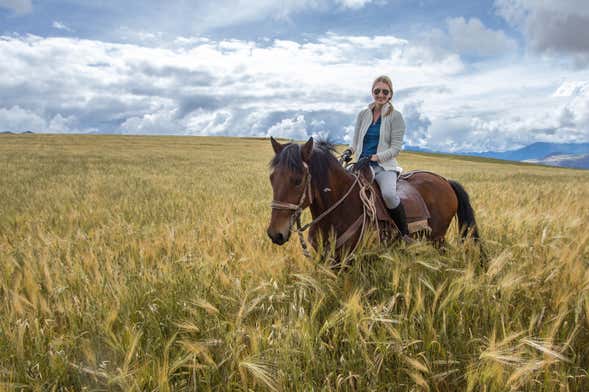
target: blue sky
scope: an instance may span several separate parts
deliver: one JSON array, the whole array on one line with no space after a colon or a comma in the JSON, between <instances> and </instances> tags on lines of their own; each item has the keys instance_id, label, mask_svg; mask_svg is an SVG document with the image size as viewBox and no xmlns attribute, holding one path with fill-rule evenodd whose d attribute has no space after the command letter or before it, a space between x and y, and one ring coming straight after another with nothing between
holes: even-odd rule
<instances>
[{"instance_id":1,"label":"blue sky","mask_svg":"<svg viewBox=\"0 0 589 392\"><path fill-rule=\"evenodd\" d=\"M543 0L443 1L334 0L182 1L163 2L128 0L123 7L118 1L54 0L0 0L0 130L63 133L97 133L264 136L272 135L298 139L327 134L338 141L348 141L356 113L370 102L370 82L381 73L390 75L394 83L394 104L403 114L407 124L406 144L447 151L511 150L537 141L560 142L589 142L589 39L589 7L585 0L547 1Z\"/></svg>"}]
</instances>

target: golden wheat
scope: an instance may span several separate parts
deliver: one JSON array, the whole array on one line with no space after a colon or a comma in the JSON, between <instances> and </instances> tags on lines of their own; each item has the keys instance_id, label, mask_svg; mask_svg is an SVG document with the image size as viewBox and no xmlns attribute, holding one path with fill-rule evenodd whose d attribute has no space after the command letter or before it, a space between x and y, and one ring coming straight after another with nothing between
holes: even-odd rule
<instances>
[{"instance_id":1,"label":"golden wheat","mask_svg":"<svg viewBox=\"0 0 589 392\"><path fill-rule=\"evenodd\" d=\"M405 169L428 169L461 182L470 194L490 260L487 269L480 268L476 247L471 243L459 244L455 228L450 231L447 253L440 253L426 243L385 248L369 243L346 271L334 271L320 261L304 259L295 238L283 247L273 246L265 234L271 196L267 167L273 151L266 140L184 137L0 135L0 385L7 390L340 390L429 390L434 391L589 390L589 180L589 172L462 157L402 153L400 160Z\"/></svg>"}]
</instances>

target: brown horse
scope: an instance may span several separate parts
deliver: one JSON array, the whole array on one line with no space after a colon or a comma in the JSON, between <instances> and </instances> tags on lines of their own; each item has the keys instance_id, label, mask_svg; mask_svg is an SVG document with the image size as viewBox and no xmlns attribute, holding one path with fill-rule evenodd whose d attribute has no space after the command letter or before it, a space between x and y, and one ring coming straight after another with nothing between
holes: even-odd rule
<instances>
[{"instance_id":1,"label":"brown horse","mask_svg":"<svg viewBox=\"0 0 589 392\"><path fill-rule=\"evenodd\" d=\"M309 206L313 219L308 238L316 250L319 238L323 241L322 246L327 246L326 241L332 236L345 241L348 250L358 243L362 235L360 230L350 231L364 211L356 176L345 170L335 156L333 144L323 141L314 144L312 137L303 146L293 143L281 144L271 137L272 146L276 154L270 163L270 180L273 190L273 198L271 219L267 232L273 243L281 245L288 241L295 222L299 217L302 210ZM426 236L437 245L443 244L445 235L453 217L457 215L459 228L462 238L472 235L473 239L478 240L479 236L473 210L467 193L459 183L428 172L416 172L406 179L415 187L425 201L430 213L429 224L431 231Z\"/></svg>"}]
</instances>

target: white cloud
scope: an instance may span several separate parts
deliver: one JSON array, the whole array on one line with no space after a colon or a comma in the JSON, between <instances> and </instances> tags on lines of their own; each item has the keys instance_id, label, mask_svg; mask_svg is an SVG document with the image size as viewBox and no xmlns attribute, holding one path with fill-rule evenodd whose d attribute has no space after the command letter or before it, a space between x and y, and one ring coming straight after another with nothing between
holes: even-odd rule
<instances>
[{"instance_id":1,"label":"white cloud","mask_svg":"<svg viewBox=\"0 0 589 392\"><path fill-rule=\"evenodd\" d=\"M255 42L184 37L160 47L116 44L89 40L27 36L0 36L0 130L28 130L55 132L86 132L96 129L110 132L176 134L257 136L273 135L305 140L310 135L329 134L340 141L348 138L357 113L370 102L370 86L374 77L381 74L391 74L395 89L394 103L404 114L408 127L406 143L440 149L496 149L543 140L589 140L587 99L579 93L584 88L566 82L589 80L589 71L560 69L557 63L522 60L520 65L494 60L471 68L454 53L391 36L347 36L329 33L314 40L301 42L282 40Z\"/></svg>"},{"instance_id":2,"label":"white cloud","mask_svg":"<svg viewBox=\"0 0 589 392\"><path fill-rule=\"evenodd\" d=\"M63 23L59 21L53 21L52 26L54 28L60 30L68 31L69 32L73 32L73 30L69 27Z\"/></svg>"},{"instance_id":3,"label":"white cloud","mask_svg":"<svg viewBox=\"0 0 589 392\"><path fill-rule=\"evenodd\" d=\"M0 8L3 8L11 10L18 14L22 14L30 12L32 9L32 0L0 0Z\"/></svg>"},{"instance_id":4,"label":"white cloud","mask_svg":"<svg viewBox=\"0 0 589 392\"><path fill-rule=\"evenodd\" d=\"M24 109L19 106L14 106L10 108L0 107L0 131L12 131L16 132L29 131L42 131L46 129L46 121L38 114L28 110Z\"/></svg>"},{"instance_id":5,"label":"white cloud","mask_svg":"<svg viewBox=\"0 0 589 392\"><path fill-rule=\"evenodd\" d=\"M300 115L294 118L288 118L284 119L278 123L273 125L268 131L266 136L271 136L285 138L290 139L301 140L308 139L309 136L306 130L307 126L304 115Z\"/></svg>"},{"instance_id":6,"label":"white cloud","mask_svg":"<svg viewBox=\"0 0 589 392\"><path fill-rule=\"evenodd\" d=\"M448 33L452 43L453 48L460 53L472 53L484 56L492 56L503 55L512 51L517 48L517 44L502 31L493 30L485 27L479 19L473 18L466 20L461 17L456 18L452 18L447 21L448 29Z\"/></svg>"},{"instance_id":7,"label":"white cloud","mask_svg":"<svg viewBox=\"0 0 589 392\"><path fill-rule=\"evenodd\" d=\"M341 5L346 8L355 9L359 9L372 2L372 0L336 0L336 3Z\"/></svg>"},{"instance_id":8,"label":"white cloud","mask_svg":"<svg viewBox=\"0 0 589 392\"><path fill-rule=\"evenodd\" d=\"M334 7L339 7L353 9L360 9L373 1L371 0L283 0L279 1L271 0L260 0L253 2L248 2L246 7L242 1L236 0L222 0L214 2L198 2L193 10L198 20L198 27L203 31L213 28L233 25L245 22L249 22L271 18L277 20L289 22L292 15L303 12L314 11L326 11ZM198 15L203 15L199 19Z\"/></svg>"},{"instance_id":9,"label":"white cloud","mask_svg":"<svg viewBox=\"0 0 589 392\"><path fill-rule=\"evenodd\" d=\"M76 131L75 126L77 122L76 118L73 116L64 117L58 113L51 119L48 125L48 131L54 133L63 133L74 132Z\"/></svg>"},{"instance_id":10,"label":"white cloud","mask_svg":"<svg viewBox=\"0 0 589 392\"><path fill-rule=\"evenodd\" d=\"M589 81L564 81L553 94L554 97L561 97L582 96L589 97Z\"/></svg>"}]
</instances>

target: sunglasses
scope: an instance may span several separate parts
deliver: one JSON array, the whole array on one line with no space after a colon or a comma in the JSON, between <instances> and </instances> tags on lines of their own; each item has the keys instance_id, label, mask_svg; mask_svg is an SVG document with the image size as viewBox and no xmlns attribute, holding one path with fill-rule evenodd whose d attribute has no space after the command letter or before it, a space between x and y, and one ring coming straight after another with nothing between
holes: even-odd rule
<instances>
[{"instance_id":1,"label":"sunglasses","mask_svg":"<svg viewBox=\"0 0 589 392\"><path fill-rule=\"evenodd\" d=\"M382 93L384 96L388 96L390 92L389 90L385 89L380 89L378 88L373 90L373 93L375 96L380 94L382 91Z\"/></svg>"}]
</instances>

